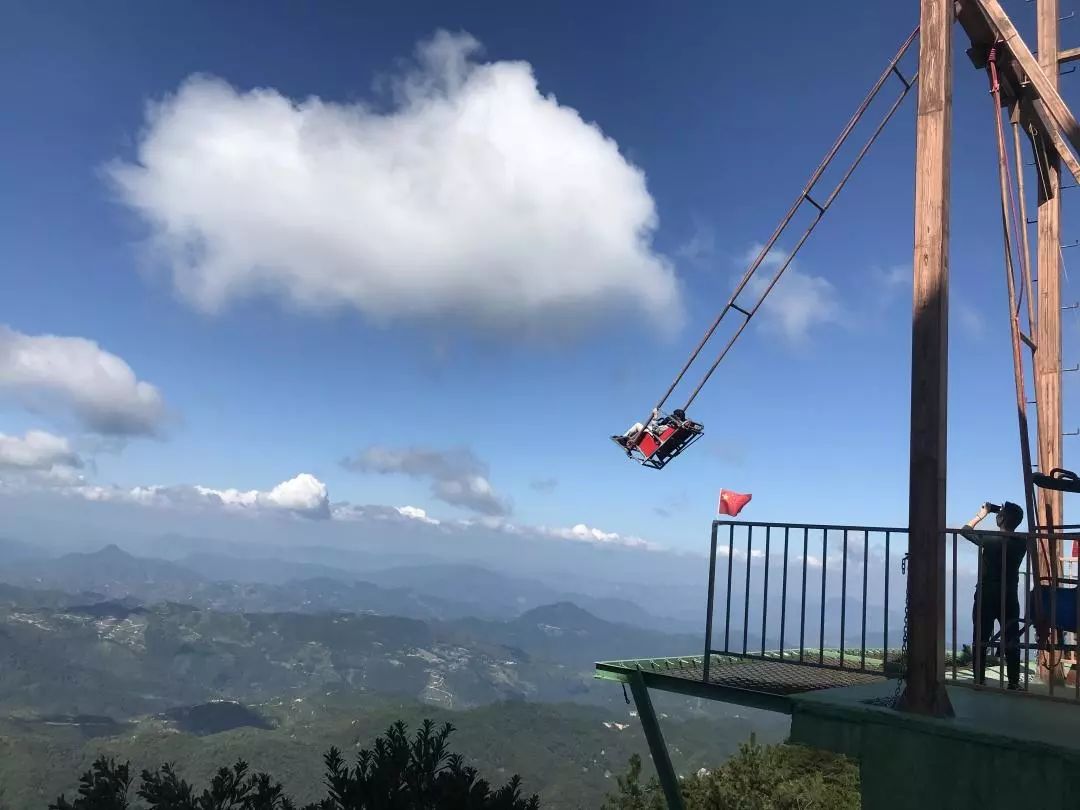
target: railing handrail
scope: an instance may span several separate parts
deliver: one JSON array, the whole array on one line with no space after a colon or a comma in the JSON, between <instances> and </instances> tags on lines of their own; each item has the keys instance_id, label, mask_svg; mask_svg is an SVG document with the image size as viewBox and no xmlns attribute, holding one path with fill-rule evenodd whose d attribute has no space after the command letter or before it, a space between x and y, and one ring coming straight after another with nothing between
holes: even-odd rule
<instances>
[{"instance_id":1,"label":"railing handrail","mask_svg":"<svg viewBox=\"0 0 1080 810\"><path fill-rule=\"evenodd\" d=\"M908 534L908 527L872 526L848 524L814 523L799 523L713 519L713 526L733 526L737 527L807 529L835 531L866 531L880 533L884 532ZM1080 540L1080 524L1068 524L1051 528L1040 528L1033 532L1024 531L1004 532L994 529L975 528L980 534L1029 536L1057 540ZM943 528L943 534L961 533L965 526Z\"/></svg>"},{"instance_id":2,"label":"railing handrail","mask_svg":"<svg viewBox=\"0 0 1080 810\"><path fill-rule=\"evenodd\" d=\"M713 519L713 527L723 526L750 527L767 527L783 529L819 529L823 530L885 532L908 534L909 529L905 527L889 527L835 524L805 523L794 523L759 521L746 521Z\"/></svg>"}]
</instances>

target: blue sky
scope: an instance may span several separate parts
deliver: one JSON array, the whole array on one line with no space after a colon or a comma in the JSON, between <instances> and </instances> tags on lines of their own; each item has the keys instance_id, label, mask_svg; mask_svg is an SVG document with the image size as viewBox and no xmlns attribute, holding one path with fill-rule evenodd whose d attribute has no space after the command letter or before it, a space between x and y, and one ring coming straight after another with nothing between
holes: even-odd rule
<instances>
[{"instance_id":1,"label":"blue sky","mask_svg":"<svg viewBox=\"0 0 1080 810\"><path fill-rule=\"evenodd\" d=\"M502 518L524 526L586 526L675 548L699 548L721 486L755 494L747 518L901 525L906 519L912 174L914 102L907 104L799 259L784 302L752 326L690 413L706 425L706 439L662 473L633 467L606 438L645 415L726 298L752 248L763 241L877 73L918 20L915 5L829 2L805 6L686 4L674 15L651 4L416 4L365 11L353 4L198 3L174 7L13 5L0 38L0 87L9 121L0 133L1 322L17 335L83 337L122 361L161 396L152 436L95 427L75 381L37 395L9 379L0 414L0 432L15 438L34 428L65 439L82 464L76 486L119 492L152 485L266 492L302 472L319 479L334 502L416 507L445 522L491 515L489 495L504 506ZM984 76L968 67L957 32L950 368L950 520L963 520L985 499L1021 499L989 103ZM489 107L465 128L481 145L439 143L438 126L411 142L410 127L437 94L469 95L449 74L463 65L507 67L483 92ZM261 157L209 165L199 151L220 127L266 149ZM162 249L162 233L187 227L218 248L215 260L189 261L192 245ZM485 198L487 170L517 177L512 207ZM284 133L304 121L300 154L319 170L295 171ZM417 46L435 41L455 51L450 60L418 68ZM430 186L445 204L426 218L411 193ZM492 491L446 497L461 476L483 479ZM1005 5L1025 32L1034 8L1014 1ZM375 181L402 178L409 191L381 196ZM1075 363L1075 322L1065 330L1065 365ZM513 139L487 153L485 125ZM408 80L434 76L448 87L410 90ZM297 111L314 97L327 113L303 119ZM1066 198L1065 242L1080 236ZM526 62L541 95L520 89ZM578 182L589 202L568 214ZM1066 380L1066 428L1077 420ZM166 101L166 115L148 118L147 104ZM1076 79L1065 76L1062 93L1075 100ZM540 155L550 168L517 166ZM371 448L397 455L373 463Z\"/></svg>"}]
</instances>

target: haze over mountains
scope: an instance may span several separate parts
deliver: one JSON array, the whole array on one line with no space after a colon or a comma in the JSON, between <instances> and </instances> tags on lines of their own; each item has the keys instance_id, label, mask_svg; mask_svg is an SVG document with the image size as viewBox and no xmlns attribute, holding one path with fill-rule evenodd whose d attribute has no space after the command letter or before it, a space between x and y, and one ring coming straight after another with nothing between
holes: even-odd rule
<instances>
[{"instance_id":1,"label":"haze over mountains","mask_svg":"<svg viewBox=\"0 0 1080 810\"><path fill-rule=\"evenodd\" d=\"M678 553L550 535L508 533L507 528L476 523L469 525L435 525L395 514L344 521L308 521L279 516L248 517L221 513L186 513L181 522L173 513L121 503L85 503L43 494L14 498L0 492L0 507L6 518L3 535L16 539L29 540L52 556L74 551L91 552L114 543L132 554L182 563L204 573L208 555L233 557L252 563L251 572L238 574L249 581L258 577L268 582L321 576L360 580L386 587L428 588L424 595L513 608L515 613L536 605L569 599L607 618L616 618L593 600L623 600L664 621L658 627L700 633L704 615L708 566L707 523L702 535L701 553ZM491 578L481 583L457 579L462 566L518 581L506 589ZM451 576L423 573L419 568L450 565L458 570ZM228 579L237 574L234 565L225 577L210 571L212 579ZM395 568L417 569L414 573L381 574ZM648 624L648 618L639 614L624 619ZM286 575L274 571L283 564L293 570ZM257 561L277 560L277 566ZM478 586L485 599L476 599ZM527 583L528 591L516 587Z\"/></svg>"},{"instance_id":2,"label":"haze over mountains","mask_svg":"<svg viewBox=\"0 0 1080 810\"><path fill-rule=\"evenodd\" d=\"M423 619L485 618L506 619L547 603L571 602L608 621L659 631L696 631L701 623L652 615L627 599L600 597L555 588L540 581L499 574L475 564L436 563L392 567L359 572L348 567L267 557L241 557L216 551L192 550L172 560L133 555L113 544L92 552L74 552L54 556L21 542L0 539L0 581L27 587L98 594L109 599L132 597L141 601L166 601L198 605L222 610L319 612L324 611L369 612ZM186 546L203 547L201 543L186 540ZM316 548L310 556L317 558L322 550Z\"/></svg>"}]
</instances>

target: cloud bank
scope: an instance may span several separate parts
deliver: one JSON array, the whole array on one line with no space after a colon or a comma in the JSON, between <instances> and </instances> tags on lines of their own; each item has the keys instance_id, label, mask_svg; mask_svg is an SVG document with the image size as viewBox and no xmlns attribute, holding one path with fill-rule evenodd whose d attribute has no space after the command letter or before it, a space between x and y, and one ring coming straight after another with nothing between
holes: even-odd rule
<instances>
[{"instance_id":1,"label":"cloud bank","mask_svg":"<svg viewBox=\"0 0 1080 810\"><path fill-rule=\"evenodd\" d=\"M72 493L92 501L115 501L161 507L208 507L250 512L282 512L308 518L323 519L331 516L327 487L322 481L307 473L303 473L279 484L268 491L228 489L220 490L199 485L151 486L140 486L129 489L88 485L73 488Z\"/></svg>"}]
</instances>

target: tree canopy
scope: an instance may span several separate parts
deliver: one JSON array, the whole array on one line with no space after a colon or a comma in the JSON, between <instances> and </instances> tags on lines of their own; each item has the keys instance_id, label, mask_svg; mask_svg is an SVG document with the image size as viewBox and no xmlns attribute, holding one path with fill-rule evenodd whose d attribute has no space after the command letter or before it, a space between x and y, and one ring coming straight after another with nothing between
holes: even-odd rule
<instances>
[{"instance_id":1,"label":"tree canopy","mask_svg":"<svg viewBox=\"0 0 1080 810\"><path fill-rule=\"evenodd\" d=\"M793 745L761 746L752 738L725 764L713 770L699 773L682 780L681 789L687 810L860 810L859 769L852 760L820 750ZM633 755L625 776L618 777L618 789L608 796L601 810L667 810L663 794L657 778L642 783L642 759L637 755Z\"/></svg>"},{"instance_id":2,"label":"tree canopy","mask_svg":"<svg viewBox=\"0 0 1080 810\"><path fill-rule=\"evenodd\" d=\"M539 810L539 797L522 797L520 778L515 775L504 785L495 789L458 755L449 751L448 741L455 728L447 722L437 731L433 722L426 719L410 741L405 723L398 721L368 749L361 749L351 767L338 749L331 747L324 756L326 798L304 806L303 810ZM186 781L168 764L141 773L139 787L131 797L133 780L129 765L101 756L81 778L77 796L69 801L63 794L48 806L52 810L296 810L297 805L285 794L283 786L267 773L251 771L247 763L239 760L230 768L222 767L202 791Z\"/></svg>"}]
</instances>

